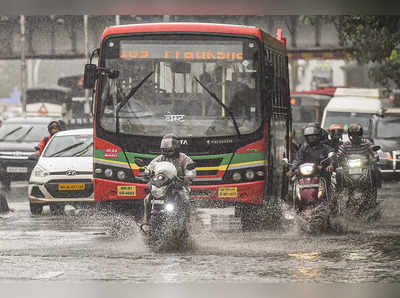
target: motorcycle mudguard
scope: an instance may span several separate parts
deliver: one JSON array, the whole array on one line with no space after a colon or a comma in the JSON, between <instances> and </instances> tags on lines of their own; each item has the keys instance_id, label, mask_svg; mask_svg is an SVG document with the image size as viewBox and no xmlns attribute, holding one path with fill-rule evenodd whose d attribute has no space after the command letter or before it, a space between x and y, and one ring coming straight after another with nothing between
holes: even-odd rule
<instances>
[{"instance_id":1,"label":"motorcycle mudguard","mask_svg":"<svg viewBox=\"0 0 400 298\"><path fill-rule=\"evenodd\" d=\"M302 208L307 206L314 205L319 201L318 196L320 181L321 180L317 177L312 177L308 178L304 178L299 180L299 196L296 197L296 205L300 207L302 210ZM309 185L310 187L307 186ZM319 186L314 186L317 185Z\"/></svg>"}]
</instances>

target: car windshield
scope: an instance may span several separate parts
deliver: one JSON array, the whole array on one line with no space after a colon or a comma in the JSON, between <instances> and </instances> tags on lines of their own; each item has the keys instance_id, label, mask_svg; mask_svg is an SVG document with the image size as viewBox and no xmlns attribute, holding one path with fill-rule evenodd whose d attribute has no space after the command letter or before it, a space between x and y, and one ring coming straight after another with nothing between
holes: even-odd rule
<instances>
[{"instance_id":1,"label":"car windshield","mask_svg":"<svg viewBox=\"0 0 400 298\"><path fill-rule=\"evenodd\" d=\"M116 132L117 118L119 116L119 131L124 134L155 136L160 136L171 131L179 135L194 136L225 136L238 134L232 119L236 121L241 135L251 133L261 126L262 121L260 88L258 79L259 63L259 45L254 39L240 38L177 36L169 35L168 38L158 37L135 39L112 38L106 41L104 51L106 69L120 72L117 78L104 74L100 81L100 125L107 131ZM232 111L233 116L198 83L197 79L225 105Z\"/></svg>"},{"instance_id":2,"label":"car windshield","mask_svg":"<svg viewBox=\"0 0 400 298\"><path fill-rule=\"evenodd\" d=\"M368 134L368 129L369 121L370 117L371 119L372 113L368 113L346 112L341 112L327 111L324 123L323 128L327 129L329 128L331 124L341 124L343 127L345 131L346 131L349 125L354 123L358 123L362 126L365 133Z\"/></svg>"},{"instance_id":3,"label":"car windshield","mask_svg":"<svg viewBox=\"0 0 400 298\"><path fill-rule=\"evenodd\" d=\"M32 124L26 123L4 123L2 127L0 127L0 141L11 142L39 142L44 137L48 135L47 124L43 124L33 123Z\"/></svg>"},{"instance_id":4,"label":"car windshield","mask_svg":"<svg viewBox=\"0 0 400 298\"><path fill-rule=\"evenodd\" d=\"M390 138L400 138L400 118L387 118L389 119L384 119L378 122L376 130L377 138L389 139Z\"/></svg>"},{"instance_id":5,"label":"car windshield","mask_svg":"<svg viewBox=\"0 0 400 298\"><path fill-rule=\"evenodd\" d=\"M90 134L80 134L78 135L58 136L56 135L52 138L43 155L45 157L73 157L78 156L87 157L91 157L93 153L93 136Z\"/></svg>"}]
</instances>

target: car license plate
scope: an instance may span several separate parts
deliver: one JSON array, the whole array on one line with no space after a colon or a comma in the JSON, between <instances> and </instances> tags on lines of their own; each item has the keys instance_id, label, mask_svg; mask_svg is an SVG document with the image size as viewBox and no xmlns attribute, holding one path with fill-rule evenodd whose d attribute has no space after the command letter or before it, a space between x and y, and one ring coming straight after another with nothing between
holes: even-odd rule
<instances>
[{"instance_id":1,"label":"car license plate","mask_svg":"<svg viewBox=\"0 0 400 298\"><path fill-rule=\"evenodd\" d=\"M117 188L117 192L118 196L136 196L136 186L118 186Z\"/></svg>"},{"instance_id":2,"label":"car license plate","mask_svg":"<svg viewBox=\"0 0 400 298\"><path fill-rule=\"evenodd\" d=\"M222 187L218 189L218 197L221 198L226 198L237 197L237 187Z\"/></svg>"},{"instance_id":3,"label":"car license plate","mask_svg":"<svg viewBox=\"0 0 400 298\"><path fill-rule=\"evenodd\" d=\"M28 168L26 167L7 167L6 169L7 173L26 173L28 172Z\"/></svg>"},{"instance_id":4,"label":"car license plate","mask_svg":"<svg viewBox=\"0 0 400 298\"><path fill-rule=\"evenodd\" d=\"M350 175L355 174L362 174L362 168L355 168L353 169L349 169L349 173Z\"/></svg>"},{"instance_id":5,"label":"car license plate","mask_svg":"<svg viewBox=\"0 0 400 298\"><path fill-rule=\"evenodd\" d=\"M85 184L59 184L58 186L58 190L61 191L71 191L84 190L85 188Z\"/></svg>"}]
</instances>

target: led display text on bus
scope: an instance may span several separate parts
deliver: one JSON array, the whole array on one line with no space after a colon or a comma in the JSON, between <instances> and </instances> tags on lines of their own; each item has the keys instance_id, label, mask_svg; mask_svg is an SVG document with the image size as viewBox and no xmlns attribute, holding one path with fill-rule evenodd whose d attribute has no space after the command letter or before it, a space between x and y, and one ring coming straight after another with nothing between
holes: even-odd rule
<instances>
[{"instance_id":1,"label":"led display text on bus","mask_svg":"<svg viewBox=\"0 0 400 298\"><path fill-rule=\"evenodd\" d=\"M243 60L243 46L241 43L229 44L153 44L128 43L122 42L120 48L120 58L123 59L135 60L148 59L197 60L218 60L239 61Z\"/></svg>"}]
</instances>

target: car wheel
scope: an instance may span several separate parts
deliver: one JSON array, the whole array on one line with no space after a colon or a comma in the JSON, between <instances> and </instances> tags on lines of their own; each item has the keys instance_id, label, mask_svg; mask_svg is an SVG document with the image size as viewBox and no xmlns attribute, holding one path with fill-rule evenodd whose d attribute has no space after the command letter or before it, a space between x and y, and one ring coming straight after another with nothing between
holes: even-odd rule
<instances>
[{"instance_id":1,"label":"car wheel","mask_svg":"<svg viewBox=\"0 0 400 298\"><path fill-rule=\"evenodd\" d=\"M50 211L52 215L60 215L64 214L64 205L53 204L51 205L50 206Z\"/></svg>"},{"instance_id":2,"label":"car wheel","mask_svg":"<svg viewBox=\"0 0 400 298\"><path fill-rule=\"evenodd\" d=\"M30 210L32 215L41 215L43 210L43 205L39 204L31 203L30 201Z\"/></svg>"}]
</instances>

